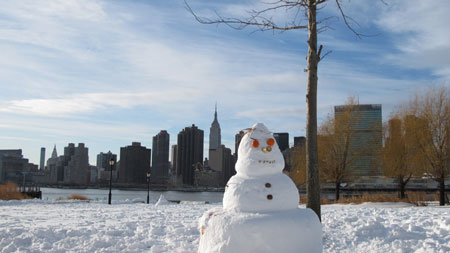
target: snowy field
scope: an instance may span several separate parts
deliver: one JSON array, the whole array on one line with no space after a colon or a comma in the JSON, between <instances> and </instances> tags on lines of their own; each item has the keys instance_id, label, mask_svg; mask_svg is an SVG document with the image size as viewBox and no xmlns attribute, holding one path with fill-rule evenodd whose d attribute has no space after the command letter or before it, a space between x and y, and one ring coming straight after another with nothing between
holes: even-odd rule
<instances>
[{"instance_id":1,"label":"snowy field","mask_svg":"<svg viewBox=\"0 0 450 253\"><path fill-rule=\"evenodd\" d=\"M222 204L205 204L197 202L155 206L153 203L149 205L126 202L108 205L104 202L48 201L29 200L25 201L0 201L0 252L197 252L199 242L198 219L205 211ZM404 204L364 204L360 205L327 205L322 207L323 217L323 232L324 252L450 252L450 207L417 207Z\"/></svg>"}]
</instances>

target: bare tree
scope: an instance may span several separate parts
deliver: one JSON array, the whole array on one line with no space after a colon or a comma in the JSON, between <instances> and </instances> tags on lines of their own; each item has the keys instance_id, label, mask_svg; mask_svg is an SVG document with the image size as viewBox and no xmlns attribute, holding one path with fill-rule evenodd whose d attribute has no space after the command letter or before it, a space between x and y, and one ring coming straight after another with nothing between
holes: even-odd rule
<instances>
[{"instance_id":1,"label":"bare tree","mask_svg":"<svg viewBox=\"0 0 450 253\"><path fill-rule=\"evenodd\" d=\"M373 145L357 145L363 142L357 129L361 117L357 107L359 105L356 98L350 97L340 113L338 117L334 116L329 116L327 120L322 123L319 128L318 144L320 177L327 182L331 182L335 184L335 200L340 200L340 192L341 184L345 182L349 182L352 178L353 167L352 166L359 159L372 151Z\"/></svg>"},{"instance_id":2,"label":"bare tree","mask_svg":"<svg viewBox=\"0 0 450 253\"><path fill-rule=\"evenodd\" d=\"M401 111L396 113L397 115L391 117L387 126L385 126L385 130L388 134L385 135L384 142L385 144L382 150L383 158L383 167L384 175L390 177L394 178L398 185L400 193L400 198L406 198L405 189L407 184L413 175L420 175L420 169L424 167L423 156L418 148L417 143L414 137L414 126L410 116Z\"/></svg>"},{"instance_id":3,"label":"bare tree","mask_svg":"<svg viewBox=\"0 0 450 253\"><path fill-rule=\"evenodd\" d=\"M306 147L303 145L297 147L295 146L291 148L289 153L288 160L290 168L289 173L289 175L296 185L298 189L304 188L306 184Z\"/></svg>"},{"instance_id":4,"label":"bare tree","mask_svg":"<svg viewBox=\"0 0 450 253\"><path fill-rule=\"evenodd\" d=\"M226 18L217 13L217 18L213 20L206 18L198 17L185 0L187 10L195 17L197 21L203 24L225 24L234 29L241 30L250 26L255 27L260 31L272 30L273 31L284 31L304 29L308 30L308 41L307 68L308 78L306 99L307 109L306 147L307 151L307 207L315 211L315 212L321 220L320 199L320 191L317 148L317 104L318 64L329 52L322 55L323 45L318 46L316 34L327 27L323 23L333 17L328 17L317 20L317 11L324 7L326 3L334 2L339 11L344 23L357 37L364 36L356 31L353 27L351 23L357 24L353 20L344 13L342 6L342 0L273 0L265 3L266 7L260 10L252 10L248 11L248 17L243 19L239 18ZM294 13L292 21L279 24L274 19L274 13L280 10Z\"/></svg>"},{"instance_id":5,"label":"bare tree","mask_svg":"<svg viewBox=\"0 0 450 253\"><path fill-rule=\"evenodd\" d=\"M444 86L436 87L432 86L422 93L416 93L407 106L410 121L408 124L413 134L419 149L424 157L427 166L424 169L425 173L433 177L439 184L440 205L445 205L445 180L450 174L450 89Z\"/></svg>"}]
</instances>

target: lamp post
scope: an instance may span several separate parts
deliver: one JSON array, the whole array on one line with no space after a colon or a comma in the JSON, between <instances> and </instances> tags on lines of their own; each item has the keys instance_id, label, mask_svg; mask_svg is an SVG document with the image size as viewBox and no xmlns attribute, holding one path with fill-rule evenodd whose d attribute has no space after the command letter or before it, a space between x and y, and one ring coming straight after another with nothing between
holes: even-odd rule
<instances>
[{"instance_id":1,"label":"lamp post","mask_svg":"<svg viewBox=\"0 0 450 253\"><path fill-rule=\"evenodd\" d=\"M113 166L115 162L113 158L111 158L109 162L110 168L110 180L109 191L108 204L111 205L111 197L112 193L111 195L112 185L112 174Z\"/></svg>"},{"instance_id":2,"label":"lamp post","mask_svg":"<svg viewBox=\"0 0 450 253\"><path fill-rule=\"evenodd\" d=\"M147 172L146 176L148 185L147 198L147 204L149 204L149 194L150 180L150 176L151 176L150 172Z\"/></svg>"}]
</instances>

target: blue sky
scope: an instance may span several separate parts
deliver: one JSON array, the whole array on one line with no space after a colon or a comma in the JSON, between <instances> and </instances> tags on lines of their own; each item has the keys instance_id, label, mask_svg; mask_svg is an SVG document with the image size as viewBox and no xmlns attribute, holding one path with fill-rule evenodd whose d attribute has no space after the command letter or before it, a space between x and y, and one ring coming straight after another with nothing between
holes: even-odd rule
<instances>
[{"instance_id":1,"label":"blue sky","mask_svg":"<svg viewBox=\"0 0 450 253\"><path fill-rule=\"evenodd\" d=\"M98 153L110 150L118 155L121 148L136 140L151 148L152 137L162 129L168 130L173 145L179 130L194 123L205 131L205 150L216 101L222 132L222 142L234 151L234 135L241 129L246 128L257 122L264 122L272 132L289 132L291 138L305 134L306 118L305 108L306 76L306 31L274 32L256 32L251 28L239 32L226 26L200 25L185 9L182 0L123 1L77 0L4 0L0 6L0 133L0 149L22 149L25 157L38 165L40 147L47 147L47 159L55 143L60 155L68 142L87 144L92 164ZM332 1L321 12L321 17L336 16L327 23L330 28L319 35L319 43L333 52L320 63L318 97L319 124L332 110L333 106L344 103L348 96L357 96L362 104L375 103L382 104L384 120L399 103L406 102L413 92L427 85L440 84L449 85L450 71L450 1L386 0L387 5L375 0L345 1L344 10L359 23L358 31L377 36L358 39L344 26ZM262 7L260 1L193 1L189 3L201 16L214 17L214 9L225 16L242 17L248 9ZM285 23L293 13L276 12L273 19Z\"/></svg>"}]
</instances>

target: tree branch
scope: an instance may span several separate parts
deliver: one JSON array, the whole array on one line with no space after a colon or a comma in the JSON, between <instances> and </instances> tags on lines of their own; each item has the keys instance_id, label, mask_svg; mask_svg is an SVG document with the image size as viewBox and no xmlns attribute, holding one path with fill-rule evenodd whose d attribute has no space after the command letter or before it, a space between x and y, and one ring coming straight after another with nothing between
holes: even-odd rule
<instances>
[{"instance_id":1,"label":"tree branch","mask_svg":"<svg viewBox=\"0 0 450 253\"><path fill-rule=\"evenodd\" d=\"M368 35L357 32L350 23L349 21L353 22L354 23L359 27L361 26L353 19L345 14L343 10L341 5L340 0L335 0L336 4L346 26L352 33L354 33L357 38L366 37L372 37L377 35L378 34L372 35ZM379 0L382 1L384 4L383 0Z\"/></svg>"},{"instance_id":2,"label":"tree branch","mask_svg":"<svg viewBox=\"0 0 450 253\"><path fill-rule=\"evenodd\" d=\"M213 20L206 18L200 17L195 13L187 2L187 0L184 0L185 7L189 13L191 13L198 22L202 24L225 24L234 29L238 30L242 30L249 26L254 26L259 28L255 31L263 31L272 30L285 31L303 29L307 29L308 25L302 25L297 22L297 17L301 10L305 11L303 16L307 17L307 10L312 7L320 8L318 6L331 0L316 0L311 7L308 0L303 0L292 1L284 0L280 0L268 2L264 2L270 7L260 10L252 10L248 12L250 17L244 19L236 18L225 18L216 12L218 19ZM270 15L269 12L281 9L288 11L297 7L297 10L292 21L283 25L276 24ZM352 23L356 24L359 27L358 23L350 17L346 15L342 7L341 0L334 0L343 19L345 25L357 38L366 37L371 37L377 35L369 35L358 32L353 26ZM332 18L336 18L334 16L330 16L316 22L320 24ZM319 27L319 32L327 29L329 26ZM384 0L379 0L385 4Z\"/></svg>"},{"instance_id":3,"label":"tree branch","mask_svg":"<svg viewBox=\"0 0 450 253\"><path fill-rule=\"evenodd\" d=\"M241 30L249 26L254 26L259 27L261 31L272 30L277 30L284 31L300 29L307 29L308 25L295 25L295 24L283 26L279 26L273 22L271 18L262 17L261 14L278 9L299 6L303 6L302 2L295 2L279 1L288 3L283 4L272 7L270 7L260 11L251 11L250 14L252 16L245 20L236 18L224 18L217 13L218 19L216 20L212 20L205 18L200 17L194 13L194 12L187 2L184 0L185 7L194 17L199 23L204 24L225 24L236 30Z\"/></svg>"}]
</instances>

